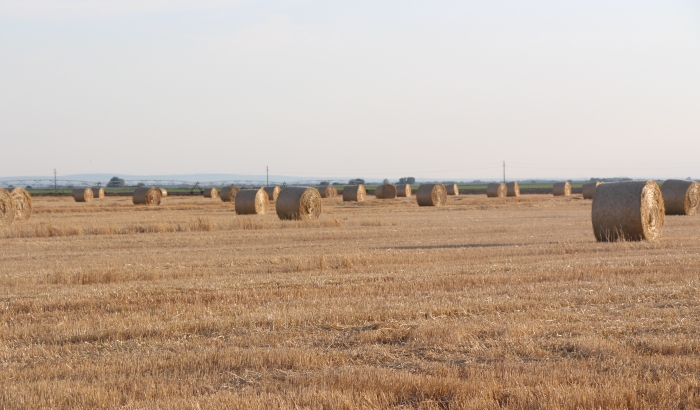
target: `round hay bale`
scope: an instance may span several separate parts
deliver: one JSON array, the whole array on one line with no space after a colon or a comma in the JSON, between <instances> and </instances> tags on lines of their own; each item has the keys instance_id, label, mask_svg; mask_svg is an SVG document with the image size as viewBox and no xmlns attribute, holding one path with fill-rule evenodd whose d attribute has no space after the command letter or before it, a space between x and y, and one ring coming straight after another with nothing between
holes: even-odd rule
<instances>
[{"instance_id":1,"label":"round hay bale","mask_svg":"<svg viewBox=\"0 0 700 410\"><path fill-rule=\"evenodd\" d=\"M582 185L582 189L583 199L593 199L596 189L600 184L600 183L601 182L598 181L594 182L585 183Z\"/></svg>"},{"instance_id":2,"label":"round hay bale","mask_svg":"<svg viewBox=\"0 0 700 410\"><path fill-rule=\"evenodd\" d=\"M442 206L446 204L447 200L447 194L445 186L439 183L437 184L421 184L416 192L417 202L419 206Z\"/></svg>"},{"instance_id":3,"label":"round hay bale","mask_svg":"<svg viewBox=\"0 0 700 410\"><path fill-rule=\"evenodd\" d=\"M410 197L412 194L412 190L410 185L408 184L400 184L396 186L397 190L397 197Z\"/></svg>"},{"instance_id":4,"label":"round hay bale","mask_svg":"<svg viewBox=\"0 0 700 410\"><path fill-rule=\"evenodd\" d=\"M168 193L166 189L162 188L158 188L161 192L161 198L164 198L168 196Z\"/></svg>"},{"instance_id":5,"label":"round hay bale","mask_svg":"<svg viewBox=\"0 0 700 410\"><path fill-rule=\"evenodd\" d=\"M656 182L651 181L631 181L603 184L597 187L592 204L592 222L595 238L601 242L624 240L636 241L641 240L654 240L660 237L664 223L665 208L661 191Z\"/></svg>"},{"instance_id":6,"label":"round hay bale","mask_svg":"<svg viewBox=\"0 0 700 410\"><path fill-rule=\"evenodd\" d=\"M25 189L20 187L16 187L11 191L11 195L13 199L15 208L15 220L28 220L32 216L33 210L33 204L32 199L30 195Z\"/></svg>"},{"instance_id":7,"label":"round hay bale","mask_svg":"<svg viewBox=\"0 0 700 410\"><path fill-rule=\"evenodd\" d=\"M507 193L507 188L505 183L489 183L487 187L487 197L505 197Z\"/></svg>"},{"instance_id":8,"label":"round hay bale","mask_svg":"<svg viewBox=\"0 0 700 410\"><path fill-rule=\"evenodd\" d=\"M276 201L282 189L278 186L271 187L267 186L268 187L261 187L268 196L268 200L271 201Z\"/></svg>"},{"instance_id":9,"label":"round hay bale","mask_svg":"<svg viewBox=\"0 0 700 410\"><path fill-rule=\"evenodd\" d=\"M230 186L222 189L220 196L220 197L223 202L234 202L237 195L240 190L240 188L236 186Z\"/></svg>"},{"instance_id":10,"label":"round hay bale","mask_svg":"<svg viewBox=\"0 0 700 410\"><path fill-rule=\"evenodd\" d=\"M322 206L321 195L316 188L306 187L287 187L279 193L276 203L276 213L281 220L314 220L318 219L322 211Z\"/></svg>"},{"instance_id":11,"label":"round hay bale","mask_svg":"<svg viewBox=\"0 0 700 410\"><path fill-rule=\"evenodd\" d=\"M520 191L518 182L513 181L513 182L506 183L506 196L509 197L519 197L520 195Z\"/></svg>"},{"instance_id":12,"label":"round hay bale","mask_svg":"<svg viewBox=\"0 0 700 410\"><path fill-rule=\"evenodd\" d=\"M217 189L215 188L205 188L204 191L204 197L207 198L219 198L219 193Z\"/></svg>"},{"instance_id":13,"label":"round hay bale","mask_svg":"<svg viewBox=\"0 0 700 410\"><path fill-rule=\"evenodd\" d=\"M245 189L238 191L238 192L235 198L235 212L239 215L243 215L266 214L269 207L269 201L268 196L263 189Z\"/></svg>"},{"instance_id":14,"label":"round hay bale","mask_svg":"<svg viewBox=\"0 0 700 410\"><path fill-rule=\"evenodd\" d=\"M100 199L105 197L105 193L104 188L100 187L94 187L92 188L93 194L93 198Z\"/></svg>"},{"instance_id":15,"label":"round hay bale","mask_svg":"<svg viewBox=\"0 0 700 410\"><path fill-rule=\"evenodd\" d=\"M336 197L338 194L336 188L329 185L319 186L318 190L322 198L329 198Z\"/></svg>"},{"instance_id":16,"label":"round hay bale","mask_svg":"<svg viewBox=\"0 0 700 410\"><path fill-rule=\"evenodd\" d=\"M389 184L384 184L378 186L375 191L375 195L377 199L393 199L397 197L397 189L395 185Z\"/></svg>"},{"instance_id":17,"label":"round hay bale","mask_svg":"<svg viewBox=\"0 0 700 410\"><path fill-rule=\"evenodd\" d=\"M700 182L684 180L666 180L661 187L661 191L664 203L666 215L694 215L700 212Z\"/></svg>"},{"instance_id":18,"label":"round hay bale","mask_svg":"<svg viewBox=\"0 0 700 410\"><path fill-rule=\"evenodd\" d=\"M447 184L446 186L445 184L447 195L459 195L459 189L457 184Z\"/></svg>"},{"instance_id":19,"label":"round hay bale","mask_svg":"<svg viewBox=\"0 0 700 410\"><path fill-rule=\"evenodd\" d=\"M345 202L352 201L357 202L364 201L366 196L366 190L363 184L357 185L346 185L343 190L343 201Z\"/></svg>"},{"instance_id":20,"label":"round hay bale","mask_svg":"<svg viewBox=\"0 0 700 410\"><path fill-rule=\"evenodd\" d=\"M15 202L10 192L4 189L0 188L0 225L7 225L12 224L15 218Z\"/></svg>"},{"instance_id":21,"label":"round hay bale","mask_svg":"<svg viewBox=\"0 0 700 410\"><path fill-rule=\"evenodd\" d=\"M161 192L159 188L151 187L140 187L134 191L132 200L134 205L160 205L161 199Z\"/></svg>"},{"instance_id":22,"label":"round hay bale","mask_svg":"<svg viewBox=\"0 0 700 410\"><path fill-rule=\"evenodd\" d=\"M76 202L90 202L94 199L93 190L90 188L77 188L73 189L72 194Z\"/></svg>"},{"instance_id":23,"label":"round hay bale","mask_svg":"<svg viewBox=\"0 0 700 410\"><path fill-rule=\"evenodd\" d=\"M554 183L553 186L553 195L556 196L567 196L567 197L571 195L571 186L569 182L568 181L566 182L562 182Z\"/></svg>"}]
</instances>

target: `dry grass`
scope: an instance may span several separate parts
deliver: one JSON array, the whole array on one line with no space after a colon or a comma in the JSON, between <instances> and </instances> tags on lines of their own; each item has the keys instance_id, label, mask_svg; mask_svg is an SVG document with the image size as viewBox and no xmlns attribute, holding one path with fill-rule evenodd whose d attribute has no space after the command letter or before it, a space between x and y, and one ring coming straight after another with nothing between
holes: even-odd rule
<instances>
[{"instance_id":1,"label":"dry grass","mask_svg":"<svg viewBox=\"0 0 700 410\"><path fill-rule=\"evenodd\" d=\"M592 233L589 200L524 195L518 198L451 197L443 208L418 208L414 198L342 204L342 198L323 199L324 214L315 222L280 221L276 215L236 216L230 204L199 198L167 198L159 208L134 207L128 198L109 198L98 203L77 204L71 199L34 198L35 214L31 220L0 229L0 408L260 408L419 408L423 409L458 408L696 408L700 406L700 244L700 218L667 216L663 239L656 242L597 243Z\"/></svg>"}]
</instances>

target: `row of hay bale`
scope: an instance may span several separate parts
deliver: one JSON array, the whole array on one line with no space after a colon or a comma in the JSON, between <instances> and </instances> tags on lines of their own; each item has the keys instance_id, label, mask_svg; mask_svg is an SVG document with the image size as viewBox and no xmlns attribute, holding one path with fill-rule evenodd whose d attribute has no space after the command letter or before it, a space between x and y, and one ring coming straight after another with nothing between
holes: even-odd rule
<instances>
[{"instance_id":1,"label":"row of hay bale","mask_svg":"<svg viewBox=\"0 0 700 410\"><path fill-rule=\"evenodd\" d=\"M488 197L520 197L520 191L519 186L517 182L510 182L508 183L492 183L488 184L486 193Z\"/></svg>"},{"instance_id":2,"label":"row of hay bale","mask_svg":"<svg viewBox=\"0 0 700 410\"><path fill-rule=\"evenodd\" d=\"M233 197L234 206L236 214L241 215L258 215L268 213L271 197L274 197L276 212L279 218L283 220L313 220L318 219L322 211L321 193L316 188L308 187L285 187L283 190L278 187L273 187L278 189L268 189L264 188L256 189L239 189Z\"/></svg>"},{"instance_id":3,"label":"row of hay bale","mask_svg":"<svg viewBox=\"0 0 700 410\"><path fill-rule=\"evenodd\" d=\"M105 197L105 190L101 187L93 187L91 188L74 188L72 191L72 196L76 202L90 202L96 199L101 199ZM156 189L160 191L160 198L167 197L167 190L161 188L139 187L135 192L139 192L138 199L139 197L138 204L146 204L142 198L149 195L144 194L152 189ZM153 193L148 197L153 198ZM160 199L158 199L157 204L160 204ZM137 202L133 203L137 205Z\"/></svg>"},{"instance_id":4,"label":"row of hay bale","mask_svg":"<svg viewBox=\"0 0 700 410\"><path fill-rule=\"evenodd\" d=\"M10 191L0 188L0 225L9 225L16 221L22 221L30 219L33 213L33 204L31 196L24 188L17 187Z\"/></svg>"}]
</instances>

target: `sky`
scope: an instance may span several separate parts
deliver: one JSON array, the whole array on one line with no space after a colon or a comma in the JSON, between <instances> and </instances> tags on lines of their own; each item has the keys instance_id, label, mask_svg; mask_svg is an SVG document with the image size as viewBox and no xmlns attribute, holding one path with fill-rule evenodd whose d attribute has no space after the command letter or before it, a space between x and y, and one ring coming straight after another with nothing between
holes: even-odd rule
<instances>
[{"instance_id":1,"label":"sky","mask_svg":"<svg viewBox=\"0 0 700 410\"><path fill-rule=\"evenodd\" d=\"M151 0L0 0L0 177L34 175L104 173L150 175L212 173L263 174L267 165L273 174L327 178L346 176L395 179L404 176L466 180L500 178L504 160L508 179L617 177L700 179L700 3L695 0L635 1L461 1L293 0L285 1Z\"/></svg>"}]
</instances>

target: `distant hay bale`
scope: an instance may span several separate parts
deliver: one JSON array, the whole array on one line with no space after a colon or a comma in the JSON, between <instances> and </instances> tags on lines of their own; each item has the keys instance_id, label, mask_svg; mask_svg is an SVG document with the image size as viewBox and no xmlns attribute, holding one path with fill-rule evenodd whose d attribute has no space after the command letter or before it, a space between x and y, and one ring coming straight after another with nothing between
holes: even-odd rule
<instances>
[{"instance_id":1,"label":"distant hay bale","mask_svg":"<svg viewBox=\"0 0 700 410\"><path fill-rule=\"evenodd\" d=\"M519 197L520 195L520 191L518 182L513 181L513 182L506 183L506 196L509 197Z\"/></svg>"},{"instance_id":2,"label":"distant hay bale","mask_svg":"<svg viewBox=\"0 0 700 410\"><path fill-rule=\"evenodd\" d=\"M276 213L281 220L315 220L319 218L322 210L322 204L320 192L316 188L304 187L287 187L282 190L277 198L276 205Z\"/></svg>"},{"instance_id":3,"label":"distant hay bale","mask_svg":"<svg viewBox=\"0 0 700 410\"><path fill-rule=\"evenodd\" d=\"M421 184L416 192L417 202L419 206L444 206L447 201L447 194L445 186L439 183L437 184Z\"/></svg>"},{"instance_id":4,"label":"distant hay bale","mask_svg":"<svg viewBox=\"0 0 700 410\"><path fill-rule=\"evenodd\" d=\"M408 184L400 184L396 186L397 190L397 197L410 197L412 194L412 190L410 185Z\"/></svg>"},{"instance_id":5,"label":"distant hay bale","mask_svg":"<svg viewBox=\"0 0 700 410\"><path fill-rule=\"evenodd\" d=\"M328 185L326 185L319 187L318 190L322 198L329 198L336 197L338 194L336 188L332 186Z\"/></svg>"},{"instance_id":6,"label":"distant hay bale","mask_svg":"<svg viewBox=\"0 0 700 410\"><path fill-rule=\"evenodd\" d=\"M240 188L236 186L230 186L222 189L220 196L220 197L223 202L234 202L237 195L240 190Z\"/></svg>"},{"instance_id":7,"label":"distant hay bale","mask_svg":"<svg viewBox=\"0 0 700 410\"><path fill-rule=\"evenodd\" d=\"M630 181L602 184L596 189L592 204L592 222L595 238L601 242L624 240L636 241L641 240L654 240L661 236L665 216L664 203L661 191L656 182L651 181Z\"/></svg>"},{"instance_id":8,"label":"distant hay bale","mask_svg":"<svg viewBox=\"0 0 700 410\"><path fill-rule=\"evenodd\" d=\"M168 194L167 190L163 188L159 188L159 189L161 192L161 198L164 198L168 196Z\"/></svg>"},{"instance_id":9,"label":"distant hay bale","mask_svg":"<svg viewBox=\"0 0 700 410\"><path fill-rule=\"evenodd\" d=\"M269 207L269 201L267 193L262 189L245 189L238 191L238 192L235 198L235 212L239 215L243 215L266 214Z\"/></svg>"},{"instance_id":10,"label":"distant hay bale","mask_svg":"<svg viewBox=\"0 0 700 410\"><path fill-rule=\"evenodd\" d=\"M77 188L73 189L72 194L76 202L90 202L92 201L94 196L93 194L93 190L90 188Z\"/></svg>"},{"instance_id":11,"label":"distant hay bale","mask_svg":"<svg viewBox=\"0 0 700 410\"><path fill-rule=\"evenodd\" d=\"M357 202L364 201L366 196L366 190L363 184L357 185L348 185L344 187L343 192L343 201L347 202L352 201Z\"/></svg>"},{"instance_id":12,"label":"distant hay bale","mask_svg":"<svg viewBox=\"0 0 700 410\"><path fill-rule=\"evenodd\" d=\"M276 201L282 189L278 186L265 186L267 187L262 187L262 188L267 195L269 201Z\"/></svg>"},{"instance_id":13,"label":"distant hay bale","mask_svg":"<svg viewBox=\"0 0 700 410\"><path fill-rule=\"evenodd\" d=\"M487 197L505 197L507 193L507 188L505 183L489 183L487 187Z\"/></svg>"},{"instance_id":14,"label":"distant hay bale","mask_svg":"<svg viewBox=\"0 0 700 410\"><path fill-rule=\"evenodd\" d=\"M599 180L595 182L583 183L582 188L583 199L593 199L594 197L595 191L600 184Z\"/></svg>"},{"instance_id":15,"label":"distant hay bale","mask_svg":"<svg viewBox=\"0 0 700 410\"><path fill-rule=\"evenodd\" d=\"M215 198L213 199L219 198L219 193L217 189L212 187L213 188L205 188L204 191L204 197L207 198Z\"/></svg>"},{"instance_id":16,"label":"distant hay bale","mask_svg":"<svg viewBox=\"0 0 700 410\"><path fill-rule=\"evenodd\" d=\"M159 188L151 187L140 187L134 191L132 200L134 205L160 205L161 200L162 196L161 192Z\"/></svg>"},{"instance_id":17,"label":"distant hay bale","mask_svg":"<svg viewBox=\"0 0 700 410\"><path fill-rule=\"evenodd\" d=\"M459 195L459 189L457 184L447 184L446 186L445 184L447 195Z\"/></svg>"},{"instance_id":18,"label":"distant hay bale","mask_svg":"<svg viewBox=\"0 0 700 410\"><path fill-rule=\"evenodd\" d=\"M700 182L684 180L666 180L661 187L661 191L665 207L665 211L666 215L694 215L700 212Z\"/></svg>"},{"instance_id":19,"label":"distant hay bale","mask_svg":"<svg viewBox=\"0 0 700 410\"><path fill-rule=\"evenodd\" d=\"M378 185L375 191L375 195L377 199L393 199L397 197L397 189L395 185L389 184Z\"/></svg>"},{"instance_id":20,"label":"distant hay bale","mask_svg":"<svg viewBox=\"0 0 700 410\"><path fill-rule=\"evenodd\" d=\"M100 187L94 187L92 188L93 194L93 198L100 199L104 198L105 196L105 192L104 188Z\"/></svg>"},{"instance_id":21,"label":"distant hay bale","mask_svg":"<svg viewBox=\"0 0 700 410\"><path fill-rule=\"evenodd\" d=\"M31 218L33 211L33 204L32 199L30 195L25 189L20 187L16 187L11 191L11 195L14 202L15 212L15 220L27 220Z\"/></svg>"},{"instance_id":22,"label":"distant hay bale","mask_svg":"<svg viewBox=\"0 0 700 410\"><path fill-rule=\"evenodd\" d=\"M553 185L553 195L556 196L570 196L571 194L571 186L569 182L565 182L561 182L555 183Z\"/></svg>"},{"instance_id":23,"label":"distant hay bale","mask_svg":"<svg viewBox=\"0 0 700 410\"><path fill-rule=\"evenodd\" d=\"M4 189L0 188L0 225L11 225L15 218L15 202L10 192Z\"/></svg>"}]
</instances>

